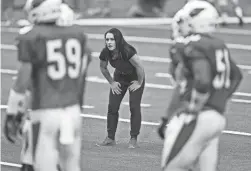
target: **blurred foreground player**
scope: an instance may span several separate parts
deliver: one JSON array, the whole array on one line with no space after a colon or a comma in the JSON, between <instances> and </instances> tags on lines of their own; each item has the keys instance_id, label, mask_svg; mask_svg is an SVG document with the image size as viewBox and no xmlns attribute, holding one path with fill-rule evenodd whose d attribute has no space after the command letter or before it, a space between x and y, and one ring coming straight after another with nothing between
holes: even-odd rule
<instances>
[{"instance_id":1,"label":"blurred foreground player","mask_svg":"<svg viewBox=\"0 0 251 171\"><path fill-rule=\"evenodd\" d=\"M18 59L21 63L17 78L10 92L8 103L7 115L5 123L5 134L8 140L14 142L16 137L20 122L17 122L18 107L25 97L25 93L29 85L31 85L31 90L32 100L30 116L32 126L32 157L34 170L45 171L57 171L58 162L63 170L70 171L80 171L81 133L81 117L80 117L85 80L89 57L87 45L87 39L81 27L72 25L74 16L72 10L60 0L27 0L25 7L29 20L33 25L21 29L17 38Z\"/></svg>"},{"instance_id":2,"label":"blurred foreground player","mask_svg":"<svg viewBox=\"0 0 251 171\"><path fill-rule=\"evenodd\" d=\"M226 20L228 16L229 11L228 7L229 9L229 3L230 3L234 11L233 11L235 16L237 17L239 21L239 25L242 26L244 24L243 17L243 10L239 4L239 0L208 0L208 2L212 3L217 9L218 7L218 10L223 21L223 25L227 24L226 23Z\"/></svg>"},{"instance_id":3,"label":"blurred foreground player","mask_svg":"<svg viewBox=\"0 0 251 171\"><path fill-rule=\"evenodd\" d=\"M235 92L242 79L242 75L239 69L233 61L230 56L229 50L223 41L211 35L215 29L215 22L218 18L218 14L215 8L207 2L197 1L195 3L191 3L183 8L183 20L179 24L181 30L190 30L188 35L176 40L184 46L171 47L173 58L178 58L177 66L173 68L174 70L173 74L176 81L176 96L171 101L170 105L177 104L172 102L177 101L179 105L175 110L175 112L167 113L160 126L158 132L161 138L165 138L162 156L162 169L166 171L185 171L193 169L197 164L202 171L217 171L219 137L226 126L226 120L223 114L227 103L232 94ZM165 126L169 119L169 125L165 131ZM170 120L170 114L174 116Z\"/></svg>"},{"instance_id":4,"label":"blurred foreground player","mask_svg":"<svg viewBox=\"0 0 251 171\"><path fill-rule=\"evenodd\" d=\"M239 0L223 0L218 0L218 3L220 14L223 20L223 24L226 23L226 17L228 17L228 10L227 10L229 2L230 1L230 2L232 5L234 12L235 16L237 17L239 21L239 25L242 26L244 24L243 17L243 10L239 4Z\"/></svg>"},{"instance_id":5,"label":"blurred foreground player","mask_svg":"<svg viewBox=\"0 0 251 171\"><path fill-rule=\"evenodd\" d=\"M229 15L229 3L232 7L234 15L238 18L238 23L241 27L242 26L244 25L243 14L243 10L239 3L239 0L204 0L202 1L206 1L212 4L218 11L221 17L221 23L222 25L226 25L227 23L227 18ZM185 2L197 1L199 0L188 0Z\"/></svg>"}]
</instances>

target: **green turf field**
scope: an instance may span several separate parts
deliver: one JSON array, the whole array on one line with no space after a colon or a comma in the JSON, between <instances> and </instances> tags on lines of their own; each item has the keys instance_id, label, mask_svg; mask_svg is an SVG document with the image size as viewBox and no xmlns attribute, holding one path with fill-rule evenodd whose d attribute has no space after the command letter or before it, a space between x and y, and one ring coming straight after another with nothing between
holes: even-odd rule
<instances>
[{"instance_id":1,"label":"green turf field","mask_svg":"<svg viewBox=\"0 0 251 171\"><path fill-rule=\"evenodd\" d=\"M162 142L157 135L156 130L160 118L164 113L170 98L172 88L170 80L168 76L168 49L170 46L167 41L170 37L170 30L159 28L143 28L119 27L131 44L136 47L145 69L146 75L146 86L142 101L142 120L143 118L141 133L139 137L140 149L128 149L130 125L128 122L130 118L128 103L128 93L125 97L120 109L120 121L116 138L118 145L114 147L97 147L95 144L103 140L106 135L106 114L107 110L109 86L102 75L99 69L99 65L98 54L104 45L103 34L109 27L102 26L98 27L89 27L85 26L83 28L90 38L89 43L93 51L93 60L88 71L87 86L85 98L85 104L89 107L84 109L83 120L83 129L82 140L83 146L81 151L82 157L82 164L85 171L155 171L160 170L160 159L162 146ZM250 30L225 29L221 29L216 35L225 40L230 48L232 56L242 70L244 77L243 81L238 89L238 93L234 95L229 103L226 114L228 123L220 142L219 167L219 171L250 171L251 169L251 110L251 92L250 88L251 70L251 62L250 55L251 49ZM15 39L18 29L2 27L1 38L1 111L2 126L5 114L5 110L9 91L15 77L15 73L18 66L15 47ZM1 140L1 157L2 171L17 171L19 166L20 142L15 145L10 145L2 135Z\"/></svg>"}]
</instances>

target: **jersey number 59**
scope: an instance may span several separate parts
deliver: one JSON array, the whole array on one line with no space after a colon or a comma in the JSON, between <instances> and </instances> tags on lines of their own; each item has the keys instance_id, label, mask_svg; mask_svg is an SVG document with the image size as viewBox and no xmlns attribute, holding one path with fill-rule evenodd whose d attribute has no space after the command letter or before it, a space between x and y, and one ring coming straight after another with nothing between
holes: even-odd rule
<instances>
[{"instance_id":1,"label":"jersey number 59","mask_svg":"<svg viewBox=\"0 0 251 171\"><path fill-rule=\"evenodd\" d=\"M219 49L215 51L216 63L216 68L217 74L214 79L213 82L213 84L214 88L218 89L225 88L229 88L230 86L230 66L229 57L229 53L227 49Z\"/></svg>"},{"instance_id":2,"label":"jersey number 59","mask_svg":"<svg viewBox=\"0 0 251 171\"><path fill-rule=\"evenodd\" d=\"M67 74L70 78L74 79L78 78L80 74L81 70L82 50L81 43L76 39L68 39L65 43L60 39L54 39L56 40L51 40L47 41L46 45L47 55L47 61L49 65L47 67L47 73L49 77L53 80L60 80L64 78ZM62 51L63 49L65 52L64 54Z\"/></svg>"}]
</instances>

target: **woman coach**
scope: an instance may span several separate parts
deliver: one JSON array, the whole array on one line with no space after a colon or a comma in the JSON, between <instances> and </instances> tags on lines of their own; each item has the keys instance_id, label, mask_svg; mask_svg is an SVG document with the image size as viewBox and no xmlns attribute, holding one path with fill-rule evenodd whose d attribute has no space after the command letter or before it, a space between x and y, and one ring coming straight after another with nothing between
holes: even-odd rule
<instances>
[{"instance_id":1,"label":"woman coach","mask_svg":"<svg viewBox=\"0 0 251 171\"><path fill-rule=\"evenodd\" d=\"M104 146L110 146L116 144L115 139L115 135L117 127L119 115L118 111L120 107L121 102L128 88L129 90L129 100L131 116L131 121L130 119L131 126L129 148L134 148L138 147L137 140L137 136L139 135L141 124L141 110L140 106L145 84L145 75L144 70L137 53L136 49L125 41L121 31L113 27L104 34L105 40L105 46L102 51L99 57L100 61L100 69L102 73L109 83L111 89L110 89L108 109L107 120L107 129L108 135L103 142L97 145ZM111 66L115 68L113 79L107 67L109 62Z\"/></svg>"}]
</instances>

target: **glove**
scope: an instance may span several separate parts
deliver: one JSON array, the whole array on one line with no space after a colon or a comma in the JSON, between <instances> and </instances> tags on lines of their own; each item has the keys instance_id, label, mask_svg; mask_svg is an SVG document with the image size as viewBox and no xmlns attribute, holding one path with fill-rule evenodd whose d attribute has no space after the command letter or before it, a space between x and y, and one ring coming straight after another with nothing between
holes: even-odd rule
<instances>
[{"instance_id":1,"label":"glove","mask_svg":"<svg viewBox=\"0 0 251 171\"><path fill-rule=\"evenodd\" d=\"M162 140L166 137L165 136L166 124L168 123L168 119L163 117L162 116L162 121L159 127L158 128L158 134Z\"/></svg>"},{"instance_id":2,"label":"glove","mask_svg":"<svg viewBox=\"0 0 251 171\"><path fill-rule=\"evenodd\" d=\"M17 115L9 114L7 114L5 121L4 129L4 133L8 141L12 143L15 143L16 137L17 139L18 132L20 129L22 121L23 116L24 116L23 114L19 112Z\"/></svg>"}]
</instances>

